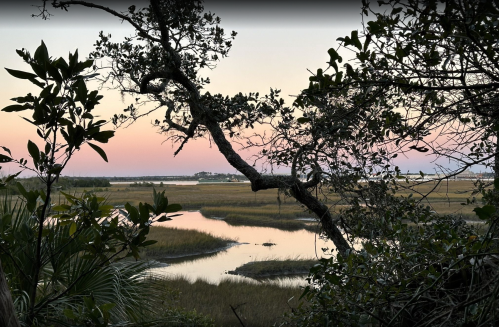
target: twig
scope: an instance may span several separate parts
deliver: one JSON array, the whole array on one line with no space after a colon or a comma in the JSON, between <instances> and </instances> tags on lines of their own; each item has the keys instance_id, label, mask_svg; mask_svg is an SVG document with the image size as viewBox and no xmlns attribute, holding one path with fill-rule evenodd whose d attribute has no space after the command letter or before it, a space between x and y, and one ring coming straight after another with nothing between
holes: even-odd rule
<instances>
[{"instance_id":1,"label":"twig","mask_svg":"<svg viewBox=\"0 0 499 327\"><path fill-rule=\"evenodd\" d=\"M237 315L236 309L245 304L247 303L244 303L239 305L235 308L231 305L229 305L235 315L239 321L242 327L246 327L245 326L238 314Z\"/></svg>"}]
</instances>

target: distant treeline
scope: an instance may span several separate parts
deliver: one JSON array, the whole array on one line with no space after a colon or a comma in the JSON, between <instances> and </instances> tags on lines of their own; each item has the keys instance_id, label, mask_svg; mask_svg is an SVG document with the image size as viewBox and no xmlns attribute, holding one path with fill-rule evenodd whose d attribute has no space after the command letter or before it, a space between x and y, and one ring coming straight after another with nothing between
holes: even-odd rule
<instances>
[{"instance_id":1,"label":"distant treeline","mask_svg":"<svg viewBox=\"0 0 499 327\"><path fill-rule=\"evenodd\" d=\"M92 188L97 188L110 187L111 185L109 180L105 178L80 178L62 177L52 186L62 190L68 190L74 188L86 188L90 190ZM15 185L17 181L22 184L26 190L37 190L42 189L46 186L36 177L32 177L28 178L18 178L8 184L8 192L15 195L19 193L18 189Z\"/></svg>"},{"instance_id":2,"label":"distant treeline","mask_svg":"<svg viewBox=\"0 0 499 327\"><path fill-rule=\"evenodd\" d=\"M76 179L72 178L60 178L57 186L61 186L65 188L78 187L110 187L111 185L109 180L108 179L100 178L80 178Z\"/></svg>"}]
</instances>

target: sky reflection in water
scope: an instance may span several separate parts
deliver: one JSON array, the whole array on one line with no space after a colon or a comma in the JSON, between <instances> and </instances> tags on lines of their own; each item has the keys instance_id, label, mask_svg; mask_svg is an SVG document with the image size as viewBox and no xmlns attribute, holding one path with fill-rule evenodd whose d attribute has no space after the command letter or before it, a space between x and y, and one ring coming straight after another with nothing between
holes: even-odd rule
<instances>
[{"instance_id":1,"label":"sky reflection in water","mask_svg":"<svg viewBox=\"0 0 499 327\"><path fill-rule=\"evenodd\" d=\"M274 228L241 226L231 226L222 220L210 219L205 218L199 211L189 211L178 217L172 218L174 220L156 224L157 226L174 227L185 229L192 229L210 233L216 236L222 236L237 240L240 243L248 243L237 245L215 255L210 255L179 263L175 263L167 267L155 269L154 272L165 275L182 275L191 280L202 279L217 285L223 278L238 279L248 279L244 277L229 275L225 272L232 270L250 261L262 260L270 258L284 259L289 258L312 258L324 256L322 248L333 248L332 243L323 241L315 234L306 230L292 231L285 231ZM276 243L275 246L268 247L261 245L266 242ZM296 283L296 280L291 280L290 283Z\"/></svg>"}]
</instances>

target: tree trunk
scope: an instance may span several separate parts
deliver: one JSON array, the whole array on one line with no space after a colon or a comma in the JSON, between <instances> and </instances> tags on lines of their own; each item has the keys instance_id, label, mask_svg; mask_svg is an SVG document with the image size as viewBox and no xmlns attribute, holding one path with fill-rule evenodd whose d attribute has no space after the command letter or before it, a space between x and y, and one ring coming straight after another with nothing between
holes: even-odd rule
<instances>
[{"instance_id":1,"label":"tree trunk","mask_svg":"<svg viewBox=\"0 0 499 327\"><path fill-rule=\"evenodd\" d=\"M4 275L0 260L0 326L5 327L21 327L15 311L11 295L10 290Z\"/></svg>"},{"instance_id":2,"label":"tree trunk","mask_svg":"<svg viewBox=\"0 0 499 327\"><path fill-rule=\"evenodd\" d=\"M499 132L497 133L496 134L496 144L494 160L494 179L498 179L499 177Z\"/></svg>"},{"instance_id":3,"label":"tree trunk","mask_svg":"<svg viewBox=\"0 0 499 327\"><path fill-rule=\"evenodd\" d=\"M337 249L341 255L346 255L347 251L351 249L341 232L334 222L328 208L310 193L299 179L293 176L263 176L245 161L235 152L223 133L217 122L211 120L207 114L204 122L219 150L230 164L249 179L254 192L261 190L268 189L287 188L291 190L294 198L316 214L320 221L323 229L328 238L332 240Z\"/></svg>"}]
</instances>

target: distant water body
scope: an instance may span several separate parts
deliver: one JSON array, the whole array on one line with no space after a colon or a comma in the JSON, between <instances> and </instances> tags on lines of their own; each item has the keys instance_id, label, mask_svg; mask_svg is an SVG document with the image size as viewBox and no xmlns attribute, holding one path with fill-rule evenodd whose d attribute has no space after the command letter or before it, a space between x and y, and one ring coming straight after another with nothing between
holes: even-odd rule
<instances>
[{"instance_id":1,"label":"distant water body","mask_svg":"<svg viewBox=\"0 0 499 327\"><path fill-rule=\"evenodd\" d=\"M158 184L163 183L165 185L190 185L207 184L211 184L230 183L228 182L205 182L199 183L199 181L145 181L145 182L160 185ZM136 183L142 183L142 181L130 181L126 182L118 181L120 182L112 181L111 180L110 184L115 185L128 185ZM242 181L240 182L229 182L232 183L249 183L249 181Z\"/></svg>"}]
</instances>

